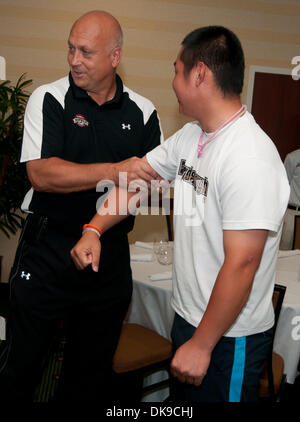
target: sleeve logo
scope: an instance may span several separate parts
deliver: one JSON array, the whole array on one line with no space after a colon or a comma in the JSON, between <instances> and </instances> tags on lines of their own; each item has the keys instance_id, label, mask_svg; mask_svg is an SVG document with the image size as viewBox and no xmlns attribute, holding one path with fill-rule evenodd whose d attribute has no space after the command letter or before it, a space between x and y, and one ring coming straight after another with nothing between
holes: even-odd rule
<instances>
[{"instance_id":1,"label":"sleeve logo","mask_svg":"<svg viewBox=\"0 0 300 422\"><path fill-rule=\"evenodd\" d=\"M77 126L81 127L89 126L89 123L84 116L80 114L76 114L74 118L72 119L74 124L79 125Z\"/></svg>"}]
</instances>

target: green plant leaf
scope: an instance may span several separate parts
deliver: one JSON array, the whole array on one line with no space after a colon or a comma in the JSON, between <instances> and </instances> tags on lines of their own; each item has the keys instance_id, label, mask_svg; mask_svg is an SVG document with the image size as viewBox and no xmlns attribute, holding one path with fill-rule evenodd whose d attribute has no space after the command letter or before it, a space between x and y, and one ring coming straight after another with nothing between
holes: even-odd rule
<instances>
[{"instance_id":1,"label":"green plant leaf","mask_svg":"<svg viewBox=\"0 0 300 422\"><path fill-rule=\"evenodd\" d=\"M19 157L22 139L23 127L23 120L25 108L29 95L25 89L33 80L25 80L25 74L23 74L14 86L8 81L4 81L0 83L0 230L8 237L16 232L21 226L23 218L17 213L22 202L24 196L30 185L26 173L25 166L19 163Z\"/></svg>"}]
</instances>

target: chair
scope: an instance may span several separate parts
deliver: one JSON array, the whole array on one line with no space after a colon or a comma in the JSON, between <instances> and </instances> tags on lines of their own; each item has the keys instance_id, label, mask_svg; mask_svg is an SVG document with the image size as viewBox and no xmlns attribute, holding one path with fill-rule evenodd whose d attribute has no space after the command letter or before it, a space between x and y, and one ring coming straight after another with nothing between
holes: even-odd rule
<instances>
[{"instance_id":1,"label":"chair","mask_svg":"<svg viewBox=\"0 0 300 422\"><path fill-rule=\"evenodd\" d=\"M282 357L278 354L273 351L273 346L276 329L282 305L284 297L286 291L286 287L281 285L275 284L272 298L275 316L274 328L271 351L266 361L262 374L260 378L260 382L259 399L268 399L272 401L276 401L279 397L280 391L285 379L284 370L284 362Z\"/></svg>"},{"instance_id":2,"label":"chair","mask_svg":"<svg viewBox=\"0 0 300 422\"><path fill-rule=\"evenodd\" d=\"M300 249L300 215L295 215L294 220L294 229L293 240L293 244L292 249Z\"/></svg>"},{"instance_id":3,"label":"chair","mask_svg":"<svg viewBox=\"0 0 300 422\"><path fill-rule=\"evenodd\" d=\"M175 198L171 197L170 196L169 201L169 210L165 210L165 212L168 211L166 215L167 228L168 234L168 239L169 241L173 241L174 239L173 220L174 199ZM161 210L165 209L164 205L163 204L162 195L160 195L159 200L159 207Z\"/></svg>"},{"instance_id":4,"label":"chair","mask_svg":"<svg viewBox=\"0 0 300 422\"><path fill-rule=\"evenodd\" d=\"M148 374L159 369L166 369L169 373L169 368L172 356L172 347L171 342L154 331L137 324L124 323L115 355L113 361L113 370L116 375L115 380L119 390L120 399L125 401L130 400L140 401L143 394L169 384L169 377L165 380L154 383L143 387L143 377Z\"/></svg>"},{"instance_id":5,"label":"chair","mask_svg":"<svg viewBox=\"0 0 300 422\"><path fill-rule=\"evenodd\" d=\"M173 241L174 239L173 221L173 215L174 199L172 198L170 198L170 213L167 215L166 216L168 233L168 237L169 241Z\"/></svg>"},{"instance_id":6,"label":"chair","mask_svg":"<svg viewBox=\"0 0 300 422\"><path fill-rule=\"evenodd\" d=\"M0 281L0 343L1 345L1 341L5 339L6 323L7 317L8 319L9 309L9 292L10 288L8 283L1 283Z\"/></svg>"}]
</instances>

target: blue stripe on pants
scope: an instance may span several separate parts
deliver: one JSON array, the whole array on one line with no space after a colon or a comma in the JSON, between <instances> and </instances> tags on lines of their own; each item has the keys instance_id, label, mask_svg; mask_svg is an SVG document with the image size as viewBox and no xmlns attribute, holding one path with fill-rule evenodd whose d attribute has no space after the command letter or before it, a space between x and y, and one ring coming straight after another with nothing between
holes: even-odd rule
<instances>
[{"instance_id":1,"label":"blue stripe on pants","mask_svg":"<svg viewBox=\"0 0 300 422\"><path fill-rule=\"evenodd\" d=\"M242 387L243 383L245 366L246 348L246 337L238 337L235 339L234 358L231 377L230 384L229 398L229 402L240 402L241 398Z\"/></svg>"}]
</instances>

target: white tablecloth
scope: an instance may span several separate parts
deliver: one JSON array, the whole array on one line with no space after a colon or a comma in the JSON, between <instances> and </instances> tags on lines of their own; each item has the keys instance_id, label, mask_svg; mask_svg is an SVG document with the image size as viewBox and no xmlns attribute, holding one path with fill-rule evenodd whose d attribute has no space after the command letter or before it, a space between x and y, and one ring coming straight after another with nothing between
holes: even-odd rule
<instances>
[{"instance_id":1,"label":"white tablecloth","mask_svg":"<svg viewBox=\"0 0 300 422\"><path fill-rule=\"evenodd\" d=\"M158 263L155 255L153 252L153 261L149 262L131 262L134 285L133 296L130 311L128 317L129 322L138 323L159 333L169 339L174 313L170 305L170 301L172 288L172 280L167 280L151 281L149 278L150 275L167 271L171 271L171 265L165 266ZM278 324L274 344L274 350L283 357L285 365L284 370L287 377L287 382L293 383L297 374L297 366L299 361L300 351L300 283L299 279L300 269L300 251L292 252L280 252L277 263L276 279L276 283L287 286L287 288ZM135 255L139 254L152 253L151 250L131 245L131 253Z\"/></svg>"}]
</instances>

